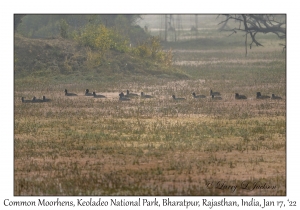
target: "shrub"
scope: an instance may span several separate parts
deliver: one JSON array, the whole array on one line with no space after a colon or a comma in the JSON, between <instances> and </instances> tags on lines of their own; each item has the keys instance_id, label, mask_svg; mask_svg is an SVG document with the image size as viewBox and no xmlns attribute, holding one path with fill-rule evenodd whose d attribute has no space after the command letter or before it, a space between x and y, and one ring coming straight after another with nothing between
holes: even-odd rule
<instances>
[{"instance_id":1,"label":"shrub","mask_svg":"<svg viewBox=\"0 0 300 210\"><path fill-rule=\"evenodd\" d=\"M85 27L83 31L81 31L79 35L75 36L75 40L77 40L80 44L84 46L89 47L93 50L98 50L102 52L103 54L108 50L112 49L117 51L122 52L128 51L128 41L119 34L113 30L107 28L103 25L92 25L90 24Z\"/></svg>"},{"instance_id":2,"label":"shrub","mask_svg":"<svg viewBox=\"0 0 300 210\"><path fill-rule=\"evenodd\" d=\"M69 26L67 22L63 19L61 19L60 22L60 34L62 38L68 38L68 30Z\"/></svg>"},{"instance_id":3,"label":"shrub","mask_svg":"<svg viewBox=\"0 0 300 210\"><path fill-rule=\"evenodd\" d=\"M151 38L144 42L145 43L140 44L135 48L133 48L132 53L142 58L149 58L156 62L157 62L166 66L171 66L172 64L172 60L173 56L172 54L172 50L166 51L168 52L163 51L161 45L160 46L160 41L158 37L151 37Z\"/></svg>"}]
</instances>

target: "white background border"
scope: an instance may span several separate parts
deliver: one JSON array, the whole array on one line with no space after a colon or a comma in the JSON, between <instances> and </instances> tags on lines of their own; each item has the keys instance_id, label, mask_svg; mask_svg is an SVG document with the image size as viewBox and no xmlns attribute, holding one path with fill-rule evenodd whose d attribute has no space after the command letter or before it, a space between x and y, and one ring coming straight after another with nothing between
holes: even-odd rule
<instances>
[{"instance_id":1,"label":"white background border","mask_svg":"<svg viewBox=\"0 0 300 210\"><path fill-rule=\"evenodd\" d=\"M297 195L300 189L300 181L298 178L300 170L299 163L300 156L299 143L299 131L300 126L299 119L299 100L300 96L299 63L300 58L299 51L299 28L300 16L298 12L298 4L287 2L278 2L269 0L229 1L219 0L205 1L159 1L155 0L149 1L98 1L61 1L56 0L46 1L5 1L1 3L0 23L1 29L0 35L1 49L0 81L1 93L1 127L1 144L0 149L1 153L0 164L1 169L0 190L0 206L3 206L4 199L17 200L36 200L43 197L13 197L13 190L13 108L14 104L13 99L13 17L15 13L91 13L135 13L139 14L168 13L196 13L207 14L242 13L287 13L287 123L287 197L267 197L268 199L281 200L296 200L299 207L300 203ZM186 198L197 200L203 197L172 197L175 199L182 200ZM75 200L79 197L62 197L62 200ZM242 197L226 197L230 200L240 200ZM47 199L56 200L56 197L44 197ZM209 197L208 199L214 198L220 201L221 197ZM264 197L255 197L255 199L262 200ZM66 207L57 207L60 209L66 209ZM105 197L107 200L113 197Z\"/></svg>"}]
</instances>

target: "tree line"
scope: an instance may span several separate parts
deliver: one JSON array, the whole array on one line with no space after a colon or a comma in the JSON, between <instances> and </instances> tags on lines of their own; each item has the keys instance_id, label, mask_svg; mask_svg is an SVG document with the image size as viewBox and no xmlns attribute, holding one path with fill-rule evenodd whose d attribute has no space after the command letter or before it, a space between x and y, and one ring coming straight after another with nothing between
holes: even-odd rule
<instances>
[{"instance_id":1,"label":"tree line","mask_svg":"<svg viewBox=\"0 0 300 210\"><path fill-rule=\"evenodd\" d=\"M59 37L66 38L72 38L79 32L83 30L86 26L91 25L102 25L113 30L117 32L126 38L130 40L130 42L135 43L142 42L150 36L137 24L142 17L141 15L133 14L107 14L99 15L91 14L87 15L83 14L77 15L55 15L57 14L46 15L16 14L14 17L14 28L16 32L26 37L33 38L55 38Z\"/></svg>"}]
</instances>

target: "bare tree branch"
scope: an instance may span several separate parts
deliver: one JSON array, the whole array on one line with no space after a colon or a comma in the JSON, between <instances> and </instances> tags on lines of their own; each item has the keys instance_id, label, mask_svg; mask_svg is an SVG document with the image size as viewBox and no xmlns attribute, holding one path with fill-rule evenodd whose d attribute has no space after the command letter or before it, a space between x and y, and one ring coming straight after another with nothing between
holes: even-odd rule
<instances>
[{"instance_id":1,"label":"bare tree branch","mask_svg":"<svg viewBox=\"0 0 300 210\"><path fill-rule=\"evenodd\" d=\"M231 35L240 31L245 33L245 45L247 45L247 36L249 33L251 40L251 44L250 42L249 46L251 50L253 43L257 46L264 46L256 38L256 34L263 34L272 33L276 35L280 39L286 39L286 19L285 15L273 15L251 14L227 14L225 15L219 15L218 18L225 17L225 20L223 20L217 25L221 25L219 31L224 31L233 32L229 35ZM232 27L228 25L236 25ZM284 49L286 47L283 43ZM235 24L238 23L238 25Z\"/></svg>"}]
</instances>

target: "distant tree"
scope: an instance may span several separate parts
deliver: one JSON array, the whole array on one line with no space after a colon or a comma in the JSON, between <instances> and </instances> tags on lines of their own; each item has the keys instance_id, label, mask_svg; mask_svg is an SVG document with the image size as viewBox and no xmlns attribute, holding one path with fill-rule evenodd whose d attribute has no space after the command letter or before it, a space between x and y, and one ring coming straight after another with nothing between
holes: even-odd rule
<instances>
[{"instance_id":1,"label":"distant tree","mask_svg":"<svg viewBox=\"0 0 300 210\"><path fill-rule=\"evenodd\" d=\"M68 23L64 20L66 19L61 19L60 22L60 34L62 38L68 38L68 30L69 26Z\"/></svg>"},{"instance_id":2,"label":"distant tree","mask_svg":"<svg viewBox=\"0 0 300 210\"><path fill-rule=\"evenodd\" d=\"M136 36L141 37L145 37L142 31L136 31L137 22L143 17L141 15L135 14L86 14L80 15L58 14L36 14L30 15L15 15L14 20L14 26L16 31L24 36L35 38L55 37L59 36L66 38L72 38L76 32L81 30L88 25L94 25L96 26L103 25L107 28L117 30L121 34L127 38L129 37L134 40Z\"/></svg>"},{"instance_id":3,"label":"distant tree","mask_svg":"<svg viewBox=\"0 0 300 210\"><path fill-rule=\"evenodd\" d=\"M253 43L257 46L264 46L256 39L256 35L260 33L264 34L271 33L277 35L279 39L286 39L286 15L274 15L268 14L264 15L260 14L245 14L241 15L235 14L229 14L225 15L221 15L217 17L222 16L226 18L218 24L221 25L220 31L231 31L231 35L240 31L245 32L245 40L246 56L247 54L247 38L250 34L251 42L249 46L251 50ZM233 27L229 27L229 22L238 23ZM279 44L283 46L283 50L287 49L286 48L286 44Z\"/></svg>"},{"instance_id":4,"label":"distant tree","mask_svg":"<svg viewBox=\"0 0 300 210\"><path fill-rule=\"evenodd\" d=\"M14 17L14 30L15 32L17 28L20 23L22 23L22 18L27 15L17 14L15 14Z\"/></svg>"},{"instance_id":5,"label":"distant tree","mask_svg":"<svg viewBox=\"0 0 300 210\"><path fill-rule=\"evenodd\" d=\"M143 18L142 17L141 15L133 14L110 14L104 15L106 14L102 14L100 15L93 15L97 17L95 18L100 18L101 21L103 25L104 25L107 27L115 27L116 25L116 23L120 23L120 21L123 21L126 25L126 26L130 25L132 26L136 25L139 20ZM92 17L92 20L94 18L96 17ZM90 18L91 20L91 17L89 17Z\"/></svg>"}]
</instances>

